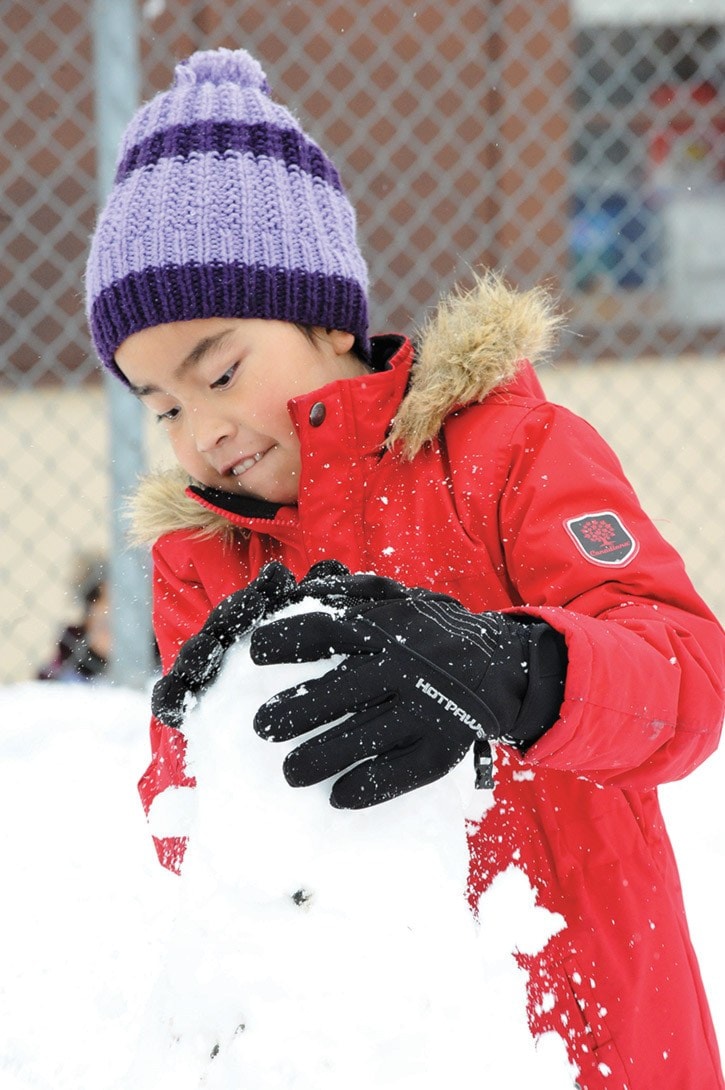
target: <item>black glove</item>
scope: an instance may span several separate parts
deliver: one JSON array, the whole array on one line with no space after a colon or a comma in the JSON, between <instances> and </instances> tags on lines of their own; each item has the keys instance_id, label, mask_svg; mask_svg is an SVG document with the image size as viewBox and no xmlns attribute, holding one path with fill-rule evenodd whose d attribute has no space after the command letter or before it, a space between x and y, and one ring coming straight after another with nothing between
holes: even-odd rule
<instances>
[{"instance_id":1,"label":"black glove","mask_svg":"<svg viewBox=\"0 0 725 1090\"><path fill-rule=\"evenodd\" d=\"M500 739L522 748L535 742L558 718L566 669L564 638L547 624L494 612L472 614L451 597L419 589L409 589L390 579L367 574L352 575L338 562L326 561L314 567L298 586L299 594L319 599L335 609L335 614L314 612L265 623L252 633L251 656L256 664L308 662L340 654L348 658L322 677L276 695L258 709L254 726L260 736L277 742L293 739L318 727L348 717L291 750L284 763L284 773L291 786L307 786L350 769L334 783L330 801L334 807L356 809L380 803L438 779L459 763L477 739Z\"/></svg>"},{"instance_id":2,"label":"black glove","mask_svg":"<svg viewBox=\"0 0 725 1090\"><path fill-rule=\"evenodd\" d=\"M151 704L154 716L167 725L179 728L183 722L190 696L197 695L206 689L217 676L227 649L264 617L278 610L298 596L297 585L291 573L277 561L267 564L251 584L227 597L212 610L201 630L183 645L170 672L159 680L153 688Z\"/></svg>"}]
</instances>

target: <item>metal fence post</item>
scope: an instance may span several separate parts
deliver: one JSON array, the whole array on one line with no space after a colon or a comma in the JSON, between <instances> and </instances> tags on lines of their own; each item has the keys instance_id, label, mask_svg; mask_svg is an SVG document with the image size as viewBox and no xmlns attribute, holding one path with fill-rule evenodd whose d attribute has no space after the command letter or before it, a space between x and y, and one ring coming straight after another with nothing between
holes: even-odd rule
<instances>
[{"instance_id":1,"label":"metal fence post","mask_svg":"<svg viewBox=\"0 0 725 1090\"><path fill-rule=\"evenodd\" d=\"M143 687L151 674L152 654L148 576L145 558L126 543L127 529L123 509L125 498L133 489L146 465L141 405L113 378L104 376L109 414L111 502L110 552L109 556L112 612L111 621L113 648L110 677L113 682L133 687ZM93 0L94 71L99 203L104 200L112 184L117 151L122 132L138 103L140 92L139 33L135 0Z\"/></svg>"}]
</instances>

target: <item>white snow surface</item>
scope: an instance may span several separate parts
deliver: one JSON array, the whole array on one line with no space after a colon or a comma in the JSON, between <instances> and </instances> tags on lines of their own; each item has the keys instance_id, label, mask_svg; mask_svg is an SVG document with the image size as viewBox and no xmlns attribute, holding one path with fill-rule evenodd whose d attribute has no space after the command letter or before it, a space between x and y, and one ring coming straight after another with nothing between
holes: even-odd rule
<instances>
[{"instance_id":1,"label":"white snow surface","mask_svg":"<svg viewBox=\"0 0 725 1090\"><path fill-rule=\"evenodd\" d=\"M189 758L199 787L167 792L151 810L156 831L188 831L191 839L182 877L171 875L158 865L134 785L148 760L148 695L102 685L23 684L0 689L0 874L0 1086L5 1090L320 1090L343 1086L348 1090L437 1090L442 1085L571 1090L575 1079L558 1036L533 1042L525 1025L525 975L514 962L513 951L538 951L563 922L537 905L524 873L511 868L482 897L477 924L462 898L466 874L465 817L476 817L491 796L472 790L469 761L441 782L365 812L337 812L328 804L329 784L293 791L280 773L285 747L258 739L250 724L257 705L275 692L312 676L312 667L255 667L242 642L228 654L221 676L188 716ZM663 804L680 863L692 931L718 1029L725 1023L721 910L715 879L725 863L721 791L723 757L718 753L687 780L662 789Z\"/></svg>"}]
</instances>

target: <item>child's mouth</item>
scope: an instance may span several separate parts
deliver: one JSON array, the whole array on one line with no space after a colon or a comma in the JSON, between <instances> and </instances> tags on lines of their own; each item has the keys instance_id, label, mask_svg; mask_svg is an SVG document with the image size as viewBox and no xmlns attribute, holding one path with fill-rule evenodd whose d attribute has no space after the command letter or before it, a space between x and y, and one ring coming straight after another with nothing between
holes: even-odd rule
<instances>
[{"instance_id":1,"label":"child's mouth","mask_svg":"<svg viewBox=\"0 0 725 1090\"><path fill-rule=\"evenodd\" d=\"M229 471L231 475L236 477L240 476L256 465L263 456L265 452L257 452L254 455L247 457L232 467Z\"/></svg>"}]
</instances>

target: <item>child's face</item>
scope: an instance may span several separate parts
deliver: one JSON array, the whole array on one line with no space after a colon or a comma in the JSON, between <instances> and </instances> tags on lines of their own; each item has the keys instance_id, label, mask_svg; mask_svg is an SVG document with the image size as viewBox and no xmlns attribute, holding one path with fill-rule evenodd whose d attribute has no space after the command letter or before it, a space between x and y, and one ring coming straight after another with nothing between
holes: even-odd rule
<instances>
[{"instance_id":1,"label":"child's face","mask_svg":"<svg viewBox=\"0 0 725 1090\"><path fill-rule=\"evenodd\" d=\"M301 464L299 442L287 409L288 400L312 391L333 380L363 373L366 367L352 355L353 334L317 329L312 340L291 323L267 320L210 318L166 324L142 330L126 339L116 352L116 362L138 396L165 426L178 462L188 473L204 485L280 503L297 502Z\"/></svg>"}]
</instances>

